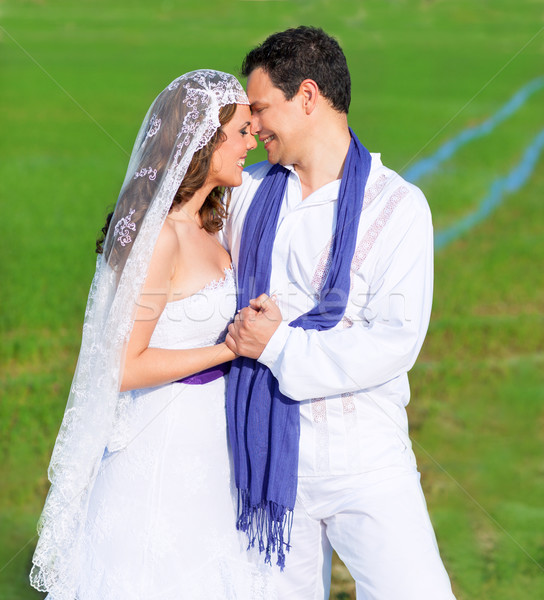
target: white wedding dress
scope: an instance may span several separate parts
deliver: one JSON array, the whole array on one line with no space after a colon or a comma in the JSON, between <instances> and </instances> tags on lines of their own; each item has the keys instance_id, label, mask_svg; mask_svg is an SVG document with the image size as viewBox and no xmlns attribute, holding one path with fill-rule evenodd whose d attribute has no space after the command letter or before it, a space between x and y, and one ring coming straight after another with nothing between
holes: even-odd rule
<instances>
[{"instance_id":1,"label":"white wedding dress","mask_svg":"<svg viewBox=\"0 0 544 600\"><path fill-rule=\"evenodd\" d=\"M247 537L237 531L231 468L228 451L225 412L225 376L203 385L175 383L133 392L129 430L130 443L121 451L105 454L91 497L83 547L83 574L78 593L78 600L175 600L221 599L268 600L275 597L271 581L271 567L263 564L263 558L246 551ZM210 283L199 292L187 298L168 303L156 326L149 346L177 349L210 345L222 340L236 309L235 277L232 270L226 270L224 279Z\"/></svg>"}]
</instances>

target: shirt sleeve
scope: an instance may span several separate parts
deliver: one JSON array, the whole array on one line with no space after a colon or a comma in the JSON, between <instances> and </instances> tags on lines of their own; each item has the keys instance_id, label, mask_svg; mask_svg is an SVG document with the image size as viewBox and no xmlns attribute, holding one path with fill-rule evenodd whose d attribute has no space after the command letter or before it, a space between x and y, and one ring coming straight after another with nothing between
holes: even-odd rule
<instances>
[{"instance_id":1,"label":"shirt sleeve","mask_svg":"<svg viewBox=\"0 0 544 600\"><path fill-rule=\"evenodd\" d=\"M357 294L357 281L351 293L346 314L348 327L344 327L342 323L333 329L322 331L292 328L284 321L274 334L258 360L269 367L278 380L281 392L295 400L323 397L362 390L378 386L406 372L413 366L424 340L431 312L433 279L433 232L430 212L423 197L423 203L408 203L408 210L400 211L395 220L390 220L381 241L371 252L379 252L368 287L369 293ZM351 277L362 277L361 272Z\"/></svg>"}]
</instances>

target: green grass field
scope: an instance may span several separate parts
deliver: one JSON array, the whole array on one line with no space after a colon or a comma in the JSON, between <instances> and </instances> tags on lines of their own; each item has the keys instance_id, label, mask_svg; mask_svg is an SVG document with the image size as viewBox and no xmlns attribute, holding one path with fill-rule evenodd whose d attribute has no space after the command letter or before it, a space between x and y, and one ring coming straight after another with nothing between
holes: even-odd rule
<instances>
[{"instance_id":1,"label":"green grass field","mask_svg":"<svg viewBox=\"0 0 544 600\"><path fill-rule=\"evenodd\" d=\"M380 152L386 165L403 172L435 153L449 140L489 119L517 92L544 72L544 9L538 0L479 2L464 0L344 0L159 2L0 0L0 165L1 197L0 274L2 306L0 313L0 599L23 600L43 597L28 586L28 571L35 541L35 527L47 489L46 467L63 412L78 351L86 296L94 268L94 242L107 208L115 202L135 134L151 100L174 78L185 71L206 67L237 73L245 52L271 32L300 24L320 25L341 41L352 73L353 95L350 123L369 150ZM544 597L544 289L541 270L544 263L544 157L540 157L518 190L506 192L487 217L437 252L434 311L429 334L412 374L411 430L429 508L441 550L459 600L536 600ZM464 144L417 182L429 198L437 231L444 231L475 209L493 188L494 182L525 162L524 153L544 127L544 90L542 86L528 95L514 112L485 135ZM335 563L332 599L355 598L352 583L343 565ZM259 149L250 162L263 159Z\"/></svg>"}]
</instances>

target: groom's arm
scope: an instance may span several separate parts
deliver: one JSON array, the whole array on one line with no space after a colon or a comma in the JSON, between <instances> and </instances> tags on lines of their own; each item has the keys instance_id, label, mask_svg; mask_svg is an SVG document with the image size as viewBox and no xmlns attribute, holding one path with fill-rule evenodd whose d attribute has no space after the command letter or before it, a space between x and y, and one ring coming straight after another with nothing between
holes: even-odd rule
<instances>
[{"instance_id":1,"label":"groom's arm","mask_svg":"<svg viewBox=\"0 0 544 600\"><path fill-rule=\"evenodd\" d=\"M348 306L353 323L351 327L320 331L289 327L286 322L278 321L271 305L267 311L252 314L251 309L244 309L231 328L227 345L238 354L254 357L271 369L285 395L296 400L328 396L365 389L382 384L408 371L414 364L427 331L432 300L433 264L433 244L430 212L416 208L411 215L403 215L404 222L401 228L393 228L390 238L381 253L371 287L373 295L362 303L356 316L352 311L357 302L353 291Z\"/></svg>"}]
</instances>

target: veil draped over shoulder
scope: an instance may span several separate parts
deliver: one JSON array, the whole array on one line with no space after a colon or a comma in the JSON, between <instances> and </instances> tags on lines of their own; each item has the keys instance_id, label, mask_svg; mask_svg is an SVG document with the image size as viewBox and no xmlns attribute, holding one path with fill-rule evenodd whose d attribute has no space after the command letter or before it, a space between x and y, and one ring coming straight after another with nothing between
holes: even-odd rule
<instances>
[{"instance_id":1,"label":"veil draped over shoulder","mask_svg":"<svg viewBox=\"0 0 544 600\"><path fill-rule=\"evenodd\" d=\"M125 347L133 327L135 311L158 235L195 152L206 145L220 125L219 109L230 104L248 104L247 96L236 78L226 73L210 70L198 70L183 75L172 82L153 102L140 128L105 241L103 254L99 255L87 303L80 353L64 417L54 448L48 472L51 485L38 527L40 536L34 556L30 581L39 591L48 591L55 600L72 600L76 599L81 562L81 546L89 498L104 451L120 451L127 443L127 421L130 393L119 393Z\"/></svg>"}]
</instances>

